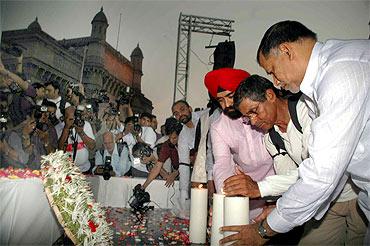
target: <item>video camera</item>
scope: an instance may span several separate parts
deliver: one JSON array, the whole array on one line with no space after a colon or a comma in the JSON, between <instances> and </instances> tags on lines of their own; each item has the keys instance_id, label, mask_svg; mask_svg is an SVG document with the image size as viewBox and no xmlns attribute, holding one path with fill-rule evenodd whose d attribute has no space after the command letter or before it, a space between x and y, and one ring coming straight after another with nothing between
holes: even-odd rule
<instances>
[{"instance_id":1,"label":"video camera","mask_svg":"<svg viewBox=\"0 0 370 246\"><path fill-rule=\"evenodd\" d=\"M153 207L148 206L143 204L145 204L150 202L150 196L148 192L145 192L144 188L143 190L141 184L137 184L134 188L133 191L133 195L130 199L129 202L130 207L133 209L135 213L138 212L144 212Z\"/></svg>"},{"instance_id":2,"label":"video camera","mask_svg":"<svg viewBox=\"0 0 370 246\"><path fill-rule=\"evenodd\" d=\"M85 122L84 123L83 113L85 109L85 107L81 105L78 105L75 111L74 118L74 125L76 125L78 127L83 127Z\"/></svg>"},{"instance_id":3,"label":"video camera","mask_svg":"<svg viewBox=\"0 0 370 246\"><path fill-rule=\"evenodd\" d=\"M122 105L129 104L133 96L133 92L130 87L126 87L126 89L125 90L121 90L119 99L117 100L117 104L120 105Z\"/></svg>"}]
</instances>

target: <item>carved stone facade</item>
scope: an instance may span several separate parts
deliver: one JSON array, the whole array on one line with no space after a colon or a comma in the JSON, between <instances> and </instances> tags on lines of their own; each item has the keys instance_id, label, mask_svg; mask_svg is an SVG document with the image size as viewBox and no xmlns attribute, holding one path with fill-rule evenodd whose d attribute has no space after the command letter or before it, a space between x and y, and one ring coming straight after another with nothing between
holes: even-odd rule
<instances>
[{"instance_id":1,"label":"carved stone facade","mask_svg":"<svg viewBox=\"0 0 370 246\"><path fill-rule=\"evenodd\" d=\"M23 58L23 72L27 78L34 82L44 83L51 80L58 81L64 89L69 84L77 84L80 80L81 70L85 56L82 79L87 97L91 96L94 90L106 89L112 98L118 97L121 90L123 90L128 86L134 90L135 94L132 102L134 113L149 112L153 111L152 102L141 93L142 62L143 55L139 45L134 49L130 56L131 60L129 60L116 50L105 40L108 23L102 8L95 16L92 21L92 31L90 36L86 37L71 39L56 40L52 37L43 31L37 19L29 25L27 29L4 31L2 34L2 47L7 46L15 46L22 50ZM2 52L2 60L7 69L11 71L15 71L17 66L17 59L12 55Z\"/></svg>"}]
</instances>

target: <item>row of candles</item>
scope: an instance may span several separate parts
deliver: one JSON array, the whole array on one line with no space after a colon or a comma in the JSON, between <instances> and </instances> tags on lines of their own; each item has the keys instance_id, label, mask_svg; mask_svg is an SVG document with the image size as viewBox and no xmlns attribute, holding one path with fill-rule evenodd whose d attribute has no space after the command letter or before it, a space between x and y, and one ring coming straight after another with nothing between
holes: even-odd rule
<instances>
[{"instance_id":1,"label":"row of candles","mask_svg":"<svg viewBox=\"0 0 370 246\"><path fill-rule=\"evenodd\" d=\"M244 225L249 223L249 197L227 197L222 194L218 194L214 193L213 196L212 221L211 234L211 245L219 245L219 240L236 232L221 232L220 229L222 226L237 225ZM200 185L199 187L191 189L190 225L189 226L189 240L195 244L206 244L207 222L207 217L208 211L207 207L208 195L208 190Z\"/></svg>"}]
</instances>

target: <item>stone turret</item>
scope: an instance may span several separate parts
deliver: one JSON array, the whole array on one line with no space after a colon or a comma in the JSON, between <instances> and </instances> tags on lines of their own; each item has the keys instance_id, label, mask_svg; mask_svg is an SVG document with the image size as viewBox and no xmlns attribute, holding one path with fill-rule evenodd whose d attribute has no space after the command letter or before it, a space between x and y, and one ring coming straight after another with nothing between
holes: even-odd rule
<instances>
[{"instance_id":1,"label":"stone turret","mask_svg":"<svg viewBox=\"0 0 370 246\"><path fill-rule=\"evenodd\" d=\"M143 74L142 72L142 68L143 54L139 46L139 44L137 44L137 46L132 52L130 56L131 58L131 62L133 66L133 74L134 72L133 81L133 87L141 91L141 78Z\"/></svg>"},{"instance_id":2,"label":"stone turret","mask_svg":"<svg viewBox=\"0 0 370 246\"><path fill-rule=\"evenodd\" d=\"M92 25L91 37L96 38L103 40L106 40L106 35L107 27L109 26L108 23L107 19L103 11L103 7L101 7L101 11L96 14L91 23Z\"/></svg>"},{"instance_id":3,"label":"stone turret","mask_svg":"<svg viewBox=\"0 0 370 246\"><path fill-rule=\"evenodd\" d=\"M27 29L33 32L38 32L42 30L40 25L38 21L38 17L36 17L34 21L29 25Z\"/></svg>"}]
</instances>

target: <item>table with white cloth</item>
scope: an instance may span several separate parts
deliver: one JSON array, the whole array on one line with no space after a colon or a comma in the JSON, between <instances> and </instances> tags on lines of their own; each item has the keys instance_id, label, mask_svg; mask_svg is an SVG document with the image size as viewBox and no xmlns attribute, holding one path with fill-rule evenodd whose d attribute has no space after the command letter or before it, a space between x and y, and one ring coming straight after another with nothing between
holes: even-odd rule
<instances>
[{"instance_id":1,"label":"table with white cloth","mask_svg":"<svg viewBox=\"0 0 370 246\"><path fill-rule=\"evenodd\" d=\"M58 239L64 231L59 224L51 208L44 192L42 180L38 178L31 178L27 179L0 179L0 245L50 245Z\"/></svg>"},{"instance_id":2,"label":"table with white cloth","mask_svg":"<svg viewBox=\"0 0 370 246\"><path fill-rule=\"evenodd\" d=\"M142 178L118 177L112 177L108 180L104 180L102 176L87 176L87 180L90 184L96 201L105 207L129 207L129 200L133 194L133 189L138 184L144 184L146 179ZM169 188L165 186L165 180L156 180L158 179L152 181L145 191L146 191L150 194L151 204L149 204L160 208L167 209L178 208L179 198L179 184L176 180L173 185Z\"/></svg>"}]
</instances>

